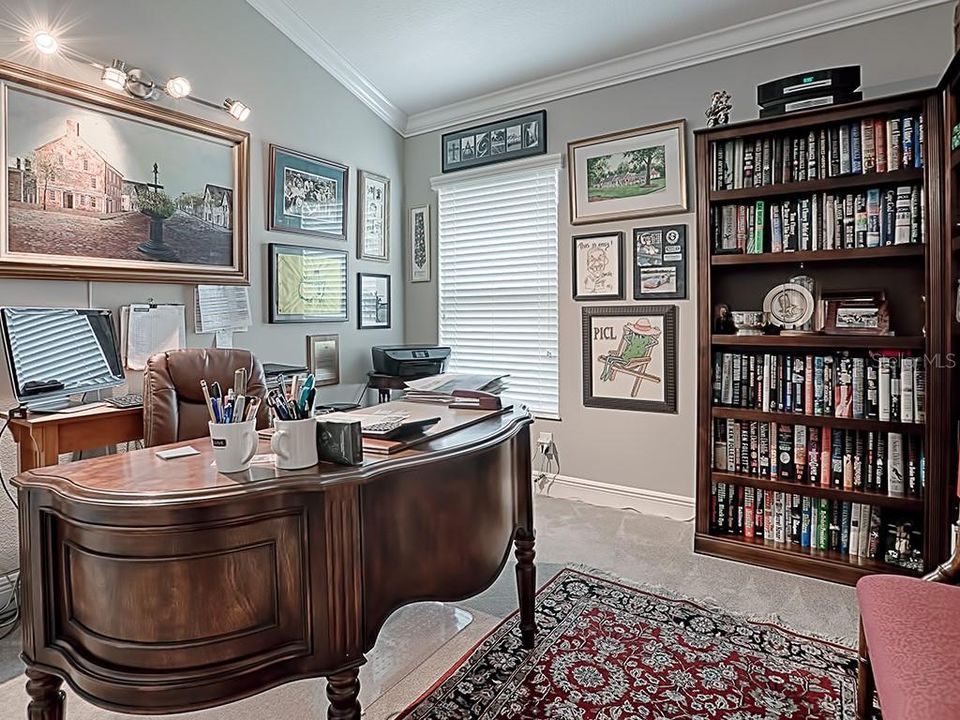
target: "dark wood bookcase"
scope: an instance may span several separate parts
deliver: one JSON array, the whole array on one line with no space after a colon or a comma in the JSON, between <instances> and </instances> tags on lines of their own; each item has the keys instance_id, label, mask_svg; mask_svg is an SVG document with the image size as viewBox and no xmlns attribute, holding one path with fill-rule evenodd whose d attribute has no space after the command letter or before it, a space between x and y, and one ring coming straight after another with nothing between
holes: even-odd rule
<instances>
[{"instance_id":1,"label":"dark wood bookcase","mask_svg":"<svg viewBox=\"0 0 960 720\"><path fill-rule=\"evenodd\" d=\"M954 73L937 89L696 131L698 242L698 428L696 552L850 584L867 573L907 571L878 560L719 532L711 522L713 482L876 506L907 515L922 525L924 566L929 571L947 557L956 483L958 402L954 396L954 370L950 361L960 339L960 326L955 319L955 297L960 261L960 149L951 151L949 130L960 119L960 62L953 63ZM822 353L843 349L901 351L923 356L926 373L926 421L921 424L772 412L713 405L714 352ZM923 439L925 454L925 487L922 497L881 494L875 491L842 489L713 470L714 420L723 418L745 421L797 423L812 427L899 433ZM923 194L923 243L842 249L745 254L714 254L714 210L725 205L805 197L815 193L844 194L874 187L919 186ZM724 190L715 189L713 143L790 136L869 118L923 116L923 167ZM723 302L735 310L759 310L768 290L800 273L811 275L823 290L886 289L894 336L844 336L816 334L771 336L714 335L714 306Z\"/></svg>"}]
</instances>

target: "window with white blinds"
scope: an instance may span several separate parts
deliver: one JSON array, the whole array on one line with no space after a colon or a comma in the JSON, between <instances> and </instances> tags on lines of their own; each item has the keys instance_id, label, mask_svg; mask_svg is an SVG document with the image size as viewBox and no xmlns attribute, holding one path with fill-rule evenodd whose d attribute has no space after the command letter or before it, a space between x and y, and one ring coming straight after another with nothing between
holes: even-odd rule
<instances>
[{"instance_id":1,"label":"window with white blinds","mask_svg":"<svg viewBox=\"0 0 960 720\"><path fill-rule=\"evenodd\" d=\"M558 340L557 231L559 158L549 163L541 159L537 167L484 174L459 181L446 177L434 184L439 196L439 342L452 348L448 369L453 372L509 373L507 395L528 405L535 414L546 417L558 417Z\"/></svg>"}]
</instances>

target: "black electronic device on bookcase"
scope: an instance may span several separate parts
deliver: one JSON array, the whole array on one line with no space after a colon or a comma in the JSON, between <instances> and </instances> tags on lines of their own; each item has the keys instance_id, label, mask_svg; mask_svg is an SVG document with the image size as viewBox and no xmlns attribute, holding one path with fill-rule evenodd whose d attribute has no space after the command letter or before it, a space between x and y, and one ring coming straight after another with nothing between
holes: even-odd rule
<instances>
[{"instance_id":1,"label":"black electronic device on bookcase","mask_svg":"<svg viewBox=\"0 0 960 720\"><path fill-rule=\"evenodd\" d=\"M862 99L862 93L858 91L861 81L861 69L859 65L830 68L801 73L760 84L757 89L757 100L762 118L798 111L858 101Z\"/></svg>"}]
</instances>

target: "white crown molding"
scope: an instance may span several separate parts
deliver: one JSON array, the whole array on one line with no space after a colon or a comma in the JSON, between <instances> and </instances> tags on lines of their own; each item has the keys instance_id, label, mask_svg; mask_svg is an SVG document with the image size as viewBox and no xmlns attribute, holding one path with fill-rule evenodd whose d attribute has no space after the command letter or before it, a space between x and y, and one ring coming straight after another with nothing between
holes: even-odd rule
<instances>
[{"instance_id":1,"label":"white crown molding","mask_svg":"<svg viewBox=\"0 0 960 720\"><path fill-rule=\"evenodd\" d=\"M349 61L323 37L321 33L284 0L246 0L249 4L366 105L380 118L401 135L405 134L407 115L395 105Z\"/></svg>"},{"instance_id":2,"label":"white crown molding","mask_svg":"<svg viewBox=\"0 0 960 720\"><path fill-rule=\"evenodd\" d=\"M785 43L946 3L953 0L823 0L818 3L747 22L626 56L419 113L410 115L403 134L408 137L477 121L490 116L504 114L555 100Z\"/></svg>"},{"instance_id":3,"label":"white crown molding","mask_svg":"<svg viewBox=\"0 0 960 720\"><path fill-rule=\"evenodd\" d=\"M695 513L695 502L692 497L682 496L640 488L618 485L561 475L539 480L535 472L534 480L537 493L547 497L575 500L598 506L619 509L631 509L644 514L656 515L682 521L691 521Z\"/></svg>"}]
</instances>

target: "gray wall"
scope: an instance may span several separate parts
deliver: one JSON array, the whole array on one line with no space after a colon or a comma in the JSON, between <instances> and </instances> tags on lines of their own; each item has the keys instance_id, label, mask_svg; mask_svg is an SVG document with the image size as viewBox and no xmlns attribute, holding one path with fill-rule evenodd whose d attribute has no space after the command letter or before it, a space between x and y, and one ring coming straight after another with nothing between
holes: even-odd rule
<instances>
[{"instance_id":1,"label":"gray wall","mask_svg":"<svg viewBox=\"0 0 960 720\"><path fill-rule=\"evenodd\" d=\"M198 96L218 102L228 95L250 104L253 113L242 128L251 133L251 187L249 211L253 328L234 337L235 346L249 348L263 361L304 363L306 334L340 333L342 386L323 390L322 399L353 398L370 365L370 345L402 341L404 320L401 265L403 139L242 0L100 0L78 4L68 0L14 1L5 3L3 18L34 18L42 11L68 28L61 37L66 45L98 59L121 58L146 68L158 78L179 74L189 77ZM351 166L348 243L265 231L267 146L271 141ZM350 322L344 323L267 325L266 243L270 241L348 249L350 256L348 268ZM90 299L94 306L112 308L151 297L160 302L184 302L190 310L193 286L12 280L0 279L0 305L25 304L84 307ZM356 260L356 171L359 167L392 178L391 259L389 264ZM393 328L389 330L356 330L356 271L391 272L394 291ZM37 55L24 53L22 44L6 41L19 33L5 29L0 51L5 58L94 84L100 82L93 68L59 59L42 63ZM0 497L0 573L17 566L16 520L4 498ZM5 478L14 475L17 459L8 434L0 444L0 467ZM182 103L183 111L231 124L230 117L192 103ZM12 405L6 370L0 366L0 408ZM212 346L212 336L188 335L188 346ZM140 377L130 377L132 388L139 389Z\"/></svg>"},{"instance_id":2,"label":"gray wall","mask_svg":"<svg viewBox=\"0 0 960 720\"><path fill-rule=\"evenodd\" d=\"M705 126L704 111L713 90L726 89L734 96L733 121L756 118L756 84L803 70L846 64L862 64L863 86L871 96L934 85L952 56L952 6L943 5L922 11L598 91L545 104L548 116L548 153L564 152L568 141L684 117L691 129ZM683 222L688 224L688 245L695 250L695 185L692 134L687 147L690 214L573 228L570 224L565 172L560 186L560 422L539 421L536 430L554 432L564 475L692 497L695 479L696 306L695 263L690 263L690 299L680 302L678 414L667 415L583 408L581 396L580 303L572 302L570 235L601 230L623 230L628 238L633 227ZM404 176L408 207L431 202L436 227L436 198L429 188L429 178L440 173L440 134L436 132L407 139ZM437 286L436 282L406 285L406 341L435 343L437 336ZM628 280L627 298L633 296Z\"/></svg>"}]
</instances>

